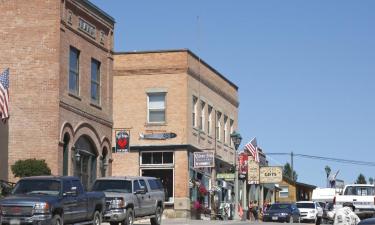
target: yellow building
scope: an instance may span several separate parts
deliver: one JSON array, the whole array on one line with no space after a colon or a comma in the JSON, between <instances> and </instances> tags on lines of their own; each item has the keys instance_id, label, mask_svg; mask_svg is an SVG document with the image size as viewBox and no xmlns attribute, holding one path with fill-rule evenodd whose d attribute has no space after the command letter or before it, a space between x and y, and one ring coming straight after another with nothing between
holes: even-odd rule
<instances>
[{"instance_id":1,"label":"yellow building","mask_svg":"<svg viewBox=\"0 0 375 225\"><path fill-rule=\"evenodd\" d=\"M280 189L276 195L276 202L289 202L306 201L310 201L312 196L312 193L316 186L299 182L295 182L288 178L284 176L282 182L278 184Z\"/></svg>"}]
</instances>

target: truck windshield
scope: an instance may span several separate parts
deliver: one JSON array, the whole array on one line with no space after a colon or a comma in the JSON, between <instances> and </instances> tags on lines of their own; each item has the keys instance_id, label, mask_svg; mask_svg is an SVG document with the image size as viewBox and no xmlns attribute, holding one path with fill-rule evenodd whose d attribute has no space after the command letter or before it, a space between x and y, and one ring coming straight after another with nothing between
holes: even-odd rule
<instances>
[{"instance_id":1,"label":"truck windshield","mask_svg":"<svg viewBox=\"0 0 375 225\"><path fill-rule=\"evenodd\" d=\"M56 180L48 180L44 179L40 180L36 180L32 179L34 180L20 180L16 185L12 193L15 194L36 195L49 195L56 196L60 194L61 186L60 181Z\"/></svg>"},{"instance_id":2,"label":"truck windshield","mask_svg":"<svg viewBox=\"0 0 375 225\"><path fill-rule=\"evenodd\" d=\"M348 186L345 190L344 195L349 195L366 196L371 196L375 195L374 187L366 186L368 187L354 186Z\"/></svg>"},{"instance_id":3,"label":"truck windshield","mask_svg":"<svg viewBox=\"0 0 375 225\"><path fill-rule=\"evenodd\" d=\"M315 207L314 203L295 203L297 204L297 208L309 208L314 209Z\"/></svg>"},{"instance_id":4,"label":"truck windshield","mask_svg":"<svg viewBox=\"0 0 375 225\"><path fill-rule=\"evenodd\" d=\"M131 181L125 180L97 180L94 185L93 187L93 191L115 192L126 193L132 193L132 185Z\"/></svg>"}]
</instances>

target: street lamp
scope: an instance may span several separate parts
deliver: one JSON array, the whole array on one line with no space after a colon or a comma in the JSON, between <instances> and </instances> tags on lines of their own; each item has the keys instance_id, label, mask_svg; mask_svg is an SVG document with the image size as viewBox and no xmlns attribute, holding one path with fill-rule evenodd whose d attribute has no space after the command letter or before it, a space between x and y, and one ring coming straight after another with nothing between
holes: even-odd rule
<instances>
[{"instance_id":1,"label":"street lamp","mask_svg":"<svg viewBox=\"0 0 375 225\"><path fill-rule=\"evenodd\" d=\"M238 210L239 195L238 188L239 184L238 183L238 177L237 158L237 151L242 139L241 135L235 131L233 131L233 132L230 136L234 144L235 150L234 157L234 161L235 179L235 191L234 189L235 194L235 198L234 202L235 206L234 215L234 219L239 219Z\"/></svg>"}]
</instances>

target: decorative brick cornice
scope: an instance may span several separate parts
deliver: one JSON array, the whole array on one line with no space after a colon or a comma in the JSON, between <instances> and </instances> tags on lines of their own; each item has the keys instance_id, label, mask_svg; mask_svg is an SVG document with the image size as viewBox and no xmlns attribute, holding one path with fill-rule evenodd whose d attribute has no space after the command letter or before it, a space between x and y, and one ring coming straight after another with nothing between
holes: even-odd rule
<instances>
[{"instance_id":1,"label":"decorative brick cornice","mask_svg":"<svg viewBox=\"0 0 375 225\"><path fill-rule=\"evenodd\" d=\"M65 109L78 115L86 118L87 119L94 121L108 127L112 128L113 126L113 122L99 117L84 111L77 108L66 103L62 101L61 100L59 104L60 106L60 107Z\"/></svg>"}]
</instances>

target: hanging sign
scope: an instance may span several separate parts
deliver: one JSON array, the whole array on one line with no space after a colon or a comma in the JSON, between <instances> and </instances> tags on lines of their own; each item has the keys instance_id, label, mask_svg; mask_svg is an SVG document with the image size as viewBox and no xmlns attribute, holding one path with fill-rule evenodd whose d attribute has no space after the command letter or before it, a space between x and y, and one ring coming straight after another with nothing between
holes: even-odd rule
<instances>
[{"instance_id":1,"label":"hanging sign","mask_svg":"<svg viewBox=\"0 0 375 225\"><path fill-rule=\"evenodd\" d=\"M214 167L214 156L213 152L194 152L194 168L212 167Z\"/></svg>"},{"instance_id":2,"label":"hanging sign","mask_svg":"<svg viewBox=\"0 0 375 225\"><path fill-rule=\"evenodd\" d=\"M241 179L245 179L248 171L247 172L248 168L248 154L244 152L239 154L239 170L238 168L239 174L239 178Z\"/></svg>"},{"instance_id":3,"label":"hanging sign","mask_svg":"<svg viewBox=\"0 0 375 225\"><path fill-rule=\"evenodd\" d=\"M248 163L248 184L259 184L259 179L260 181L259 174L260 170L259 165L260 164L253 160L249 160Z\"/></svg>"},{"instance_id":4,"label":"hanging sign","mask_svg":"<svg viewBox=\"0 0 375 225\"><path fill-rule=\"evenodd\" d=\"M144 134L140 133L139 136L140 139L153 140L162 140L169 139L177 137L177 134L173 133L169 132L171 133L158 133Z\"/></svg>"},{"instance_id":5,"label":"hanging sign","mask_svg":"<svg viewBox=\"0 0 375 225\"><path fill-rule=\"evenodd\" d=\"M129 142L130 136L128 132L124 130L117 130L116 132L115 130L116 144L116 151L114 152L129 152Z\"/></svg>"},{"instance_id":6,"label":"hanging sign","mask_svg":"<svg viewBox=\"0 0 375 225\"><path fill-rule=\"evenodd\" d=\"M272 167L261 167L260 170L260 183L264 184L271 183L278 183L282 182L282 167L273 166L275 167L270 166Z\"/></svg>"}]
</instances>

